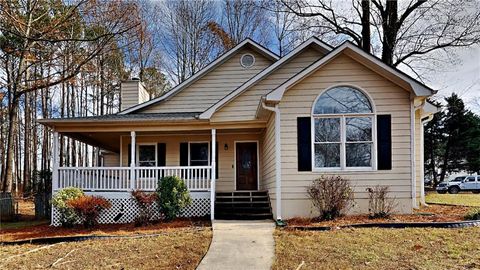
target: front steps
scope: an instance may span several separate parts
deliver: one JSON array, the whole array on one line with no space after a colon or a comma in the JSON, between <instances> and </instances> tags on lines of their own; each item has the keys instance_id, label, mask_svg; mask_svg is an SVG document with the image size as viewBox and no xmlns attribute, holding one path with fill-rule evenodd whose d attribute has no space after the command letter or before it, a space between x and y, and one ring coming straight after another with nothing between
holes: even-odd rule
<instances>
[{"instance_id":1,"label":"front steps","mask_svg":"<svg viewBox=\"0 0 480 270\"><path fill-rule=\"evenodd\" d=\"M268 192L266 191L237 191L233 192L216 192L215 211L215 219L240 220L250 220L273 219Z\"/></svg>"}]
</instances>

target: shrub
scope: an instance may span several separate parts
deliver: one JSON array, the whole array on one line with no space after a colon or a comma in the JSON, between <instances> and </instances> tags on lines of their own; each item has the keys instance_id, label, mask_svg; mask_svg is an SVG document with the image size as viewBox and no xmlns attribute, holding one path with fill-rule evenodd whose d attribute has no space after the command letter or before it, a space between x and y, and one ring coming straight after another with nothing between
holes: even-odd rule
<instances>
[{"instance_id":1,"label":"shrub","mask_svg":"<svg viewBox=\"0 0 480 270\"><path fill-rule=\"evenodd\" d=\"M135 200L140 209L139 215L135 219L135 226L142 226L150 224L152 219L153 219L155 207L154 203L158 200L158 193L149 193L138 190L131 191L131 197Z\"/></svg>"},{"instance_id":2,"label":"shrub","mask_svg":"<svg viewBox=\"0 0 480 270\"><path fill-rule=\"evenodd\" d=\"M464 219L465 218L467 220L480 220L480 208L476 208L471 210L465 215Z\"/></svg>"},{"instance_id":3,"label":"shrub","mask_svg":"<svg viewBox=\"0 0 480 270\"><path fill-rule=\"evenodd\" d=\"M389 190L389 186L382 186L378 185L373 188L367 188L369 195L369 217L373 219L378 218L387 218L391 216L395 207L396 203L394 198L388 198Z\"/></svg>"},{"instance_id":4,"label":"shrub","mask_svg":"<svg viewBox=\"0 0 480 270\"><path fill-rule=\"evenodd\" d=\"M92 227L96 225L98 221L97 220L99 215L102 210L107 209L111 207L111 203L105 199L101 197L93 196L83 196L75 199L69 200L67 203L70 207L74 209L75 213L79 216L82 221L84 226L88 228L88 227Z\"/></svg>"},{"instance_id":5,"label":"shrub","mask_svg":"<svg viewBox=\"0 0 480 270\"><path fill-rule=\"evenodd\" d=\"M63 227L72 227L78 219L78 217L73 209L67 205L68 200L76 199L85 195L82 190L78 188L71 187L67 187L58 191L52 198L52 205L56 208L60 215L60 222Z\"/></svg>"},{"instance_id":6,"label":"shrub","mask_svg":"<svg viewBox=\"0 0 480 270\"><path fill-rule=\"evenodd\" d=\"M158 195L158 201L161 212L166 220L172 220L180 214L181 210L191 204L192 202L190 195L186 186L183 180L175 176L162 177L164 178L159 180L158 185L156 192Z\"/></svg>"},{"instance_id":7,"label":"shrub","mask_svg":"<svg viewBox=\"0 0 480 270\"><path fill-rule=\"evenodd\" d=\"M350 185L349 181L339 176L321 176L320 178L315 180L307 189L308 194L313 204L319 212L319 220L332 220L344 214L344 212L353 204L353 190Z\"/></svg>"}]
</instances>

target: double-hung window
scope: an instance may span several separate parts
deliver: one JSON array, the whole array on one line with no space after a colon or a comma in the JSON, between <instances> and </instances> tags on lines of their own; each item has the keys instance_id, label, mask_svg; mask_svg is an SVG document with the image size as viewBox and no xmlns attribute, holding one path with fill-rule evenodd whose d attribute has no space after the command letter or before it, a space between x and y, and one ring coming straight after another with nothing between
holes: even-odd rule
<instances>
[{"instance_id":1,"label":"double-hung window","mask_svg":"<svg viewBox=\"0 0 480 270\"><path fill-rule=\"evenodd\" d=\"M355 88L347 86L340 86L328 90L318 97L314 104L312 112L312 136L313 140L312 151L313 168L317 170L334 170L363 169L373 168L374 138L373 130L375 122L374 113L368 97L359 90Z\"/></svg>"},{"instance_id":2,"label":"double-hung window","mask_svg":"<svg viewBox=\"0 0 480 270\"><path fill-rule=\"evenodd\" d=\"M189 165L192 166L208 166L210 162L209 147L209 143L207 142L190 142L189 145Z\"/></svg>"},{"instance_id":3,"label":"double-hung window","mask_svg":"<svg viewBox=\"0 0 480 270\"><path fill-rule=\"evenodd\" d=\"M139 144L138 147L138 153L137 162L138 166L143 167L152 167L156 166L157 162L156 157L157 157L156 150L157 152L156 144Z\"/></svg>"}]
</instances>

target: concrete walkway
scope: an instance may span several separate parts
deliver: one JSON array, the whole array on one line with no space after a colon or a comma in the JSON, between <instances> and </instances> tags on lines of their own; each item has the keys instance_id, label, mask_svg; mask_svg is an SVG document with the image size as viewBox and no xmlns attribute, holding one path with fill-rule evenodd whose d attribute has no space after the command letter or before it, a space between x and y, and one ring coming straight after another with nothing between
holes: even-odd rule
<instances>
[{"instance_id":1,"label":"concrete walkway","mask_svg":"<svg viewBox=\"0 0 480 270\"><path fill-rule=\"evenodd\" d=\"M274 244L273 233L275 226L272 221L228 221L221 220L213 222L213 237L211 245L206 255L196 270L208 270L223 269L221 270L246 269L265 270L270 269L274 258Z\"/></svg>"}]
</instances>

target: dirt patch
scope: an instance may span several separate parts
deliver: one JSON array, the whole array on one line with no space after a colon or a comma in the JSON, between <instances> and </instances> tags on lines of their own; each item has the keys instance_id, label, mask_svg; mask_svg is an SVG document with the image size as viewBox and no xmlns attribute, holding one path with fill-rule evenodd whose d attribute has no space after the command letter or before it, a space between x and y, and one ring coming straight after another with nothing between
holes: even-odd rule
<instances>
[{"instance_id":1,"label":"dirt patch","mask_svg":"<svg viewBox=\"0 0 480 270\"><path fill-rule=\"evenodd\" d=\"M72 228L53 227L46 224L22 228L16 229L0 229L1 239L3 241L10 241L35 238L46 237L71 236L90 235L127 235L154 234L168 229L198 227L206 227L210 226L210 221L202 219L177 219L170 222L161 222L147 226L141 227L135 227L134 224L101 224L94 228L88 229L79 226Z\"/></svg>"},{"instance_id":2,"label":"dirt patch","mask_svg":"<svg viewBox=\"0 0 480 270\"><path fill-rule=\"evenodd\" d=\"M91 240L79 242L61 243L50 245L33 245L29 244L9 246L0 246L0 269L43 269L47 268L60 269L195 269L207 251L210 243L212 234L211 229L185 228L171 228L158 237L153 237L137 239L113 239Z\"/></svg>"},{"instance_id":3,"label":"dirt patch","mask_svg":"<svg viewBox=\"0 0 480 270\"><path fill-rule=\"evenodd\" d=\"M431 205L415 210L414 214L404 215L394 215L389 218L370 219L367 215L356 215L344 216L332 221L323 221L319 222L314 219L306 218L295 218L287 220L288 226L327 226L331 227L355 224L378 223L393 223L416 222L446 222L463 221L465 214L473 207L457 206Z\"/></svg>"}]
</instances>

